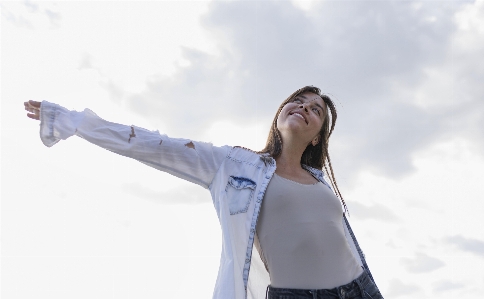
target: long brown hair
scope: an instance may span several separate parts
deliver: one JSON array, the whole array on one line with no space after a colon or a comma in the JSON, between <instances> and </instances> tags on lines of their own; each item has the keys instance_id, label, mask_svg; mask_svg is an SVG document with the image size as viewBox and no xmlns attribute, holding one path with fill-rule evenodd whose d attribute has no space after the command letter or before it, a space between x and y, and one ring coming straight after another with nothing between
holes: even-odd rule
<instances>
[{"instance_id":1,"label":"long brown hair","mask_svg":"<svg viewBox=\"0 0 484 299\"><path fill-rule=\"evenodd\" d=\"M328 150L329 139L334 129L337 117L337 112L334 104L329 96L322 94L320 88L312 86L306 86L299 89L292 94L280 105L272 123L265 147L265 148L257 153L267 153L274 158L276 158L282 153L282 140L281 135L277 127L277 119L283 107L289 102L299 95L305 92L310 92L319 95L327 106L326 112L332 112L330 114L326 113L322 127L319 133L320 137L320 141L314 147L311 142L306 148L301 158L301 164L307 165L320 170L324 169L327 176L330 177L330 181L337 196L338 196L342 203L346 212L349 212L340 192L336 182ZM328 171L328 166L329 164L330 174Z\"/></svg>"}]
</instances>

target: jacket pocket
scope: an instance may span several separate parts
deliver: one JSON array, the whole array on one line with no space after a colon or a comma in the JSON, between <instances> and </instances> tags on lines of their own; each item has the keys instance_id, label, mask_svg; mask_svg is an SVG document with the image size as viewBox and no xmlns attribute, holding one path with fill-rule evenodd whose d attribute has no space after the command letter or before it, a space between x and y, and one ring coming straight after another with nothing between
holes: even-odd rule
<instances>
[{"instance_id":1,"label":"jacket pocket","mask_svg":"<svg viewBox=\"0 0 484 299\"><path fill-rule=\"evenodd\" d=\"M227 184L225 190L227 197L229 208L230 214L233 215L247 212L248 208L254 192L256 188L256 183L250 179L242 177L230 176Z\"/></svg>"}]
</instances>

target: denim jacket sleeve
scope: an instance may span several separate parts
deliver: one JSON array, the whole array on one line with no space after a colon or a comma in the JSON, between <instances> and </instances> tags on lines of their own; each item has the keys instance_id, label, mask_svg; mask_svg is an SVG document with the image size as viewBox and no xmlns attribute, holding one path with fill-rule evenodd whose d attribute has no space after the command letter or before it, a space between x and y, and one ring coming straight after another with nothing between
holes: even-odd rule
<instances>
[{"instance_id":1,"label":"denim jacket sleeve","mask_svg":"<svg viewBox=\"0 0 484 299\"><path fill-rule=\"evenodd\" d=\"M41 105L40 116L40 137L45 146L50 147L60 141L75 135L101 147L121 155L135 159L145 164L202 186L208 188L231 147L227 146L217 147L209 143L201 142L178 138L170 138L166 135L162 135L157 131L151 131L135 126L128 126L107 121L96 115L93 111L86 109L81 112L69 110L59 105L43 101Z\"/></svg>"}]
</instances>

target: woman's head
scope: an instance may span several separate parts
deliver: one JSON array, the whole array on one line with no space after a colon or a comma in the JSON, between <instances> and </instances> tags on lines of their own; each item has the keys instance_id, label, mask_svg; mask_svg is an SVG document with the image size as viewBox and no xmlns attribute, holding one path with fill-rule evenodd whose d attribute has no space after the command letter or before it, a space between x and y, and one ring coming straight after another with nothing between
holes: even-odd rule
<instances>
[{"instance_id":1,"label":"woman's head","mask_svg":"<svg viewBox=\"0 0 484 299\"><path fill-rule=\"evenodd\" d=\"M304 117L301 126L307 128L300 133L308 135L300 137L308 139L308 144L301 158L301 163L318 169L322 169L328 156L328 146L329 138L334 128L337 116L335 107L331 99L326 95L322 95L319 88L311 86L306 86L296 91L287 98L279 107L273 121L265 147L261 152L269 153L272 157L276 158L282 153L283 141L281 131L288 130L299 121L294 114L300 114Z\"/></svg>"},{"instance_id":2,"label":"woman's head","mask_svg":"<svg viewBox=\"0 0 484 299\"><path fill-rule=\"evenodd\" d=\"M320 95L307 91L302 93L301 93L285 104L280 111L277 118L276 125L278 132L281 136L283 147L285 147L291 144L294 145L303 146L303 150L309 145L316 146L322 139L321 129L325 118L326 111L325 104Z\"/></svg>"}]
</instances>

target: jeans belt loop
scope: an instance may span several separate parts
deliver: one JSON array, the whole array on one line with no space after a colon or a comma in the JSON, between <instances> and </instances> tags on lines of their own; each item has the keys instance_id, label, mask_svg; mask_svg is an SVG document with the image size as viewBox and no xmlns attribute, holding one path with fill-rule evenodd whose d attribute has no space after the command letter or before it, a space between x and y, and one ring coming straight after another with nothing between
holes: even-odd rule
<instances>
[{"instance_id":1,"label":"jeans belt loop","mask_svg":"<svg viewBox=\"0 0 484 299\"><path fill-rule=\"evenodd\" d=\"M364 289L360 280L358 279L355 280L359 287L361 294L362 299L365 299L366 297L366 293L365 295Z\"/></svg>"}]
</instances>

